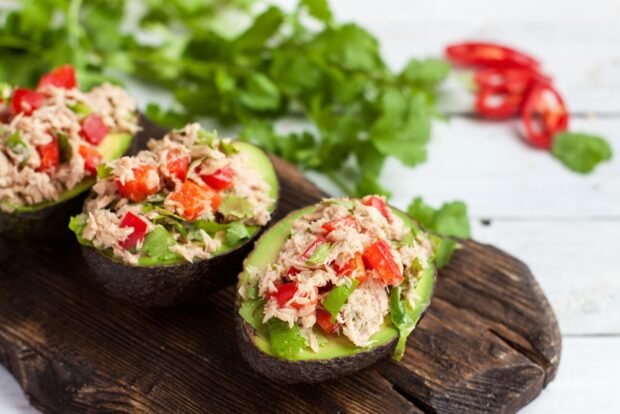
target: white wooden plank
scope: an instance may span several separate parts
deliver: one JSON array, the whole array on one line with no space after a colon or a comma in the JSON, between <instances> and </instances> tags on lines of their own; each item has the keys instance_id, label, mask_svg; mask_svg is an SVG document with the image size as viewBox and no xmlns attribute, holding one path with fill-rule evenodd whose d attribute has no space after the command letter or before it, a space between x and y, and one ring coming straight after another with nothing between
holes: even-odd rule
<instances>
[{"instance_id":1,"label":"white wooden plank","mask_svg":"<svg viewBox=\"0 0 620 414\"><path fill-rule=\"evenodd\" d=\"M483 225L478 221L473 222L473 231L477 240L494 245L516 256L528 265L542 287L556 314L563 334L620 334L620 254L620 222L596 221L582 221L492 220L490 225Z\"/></svg>"},{"instance_id":2,"label":"white wooden plank","mask_svg":"<svg viewBox=\"0 0 620 414\"><path fill-rule=\"evenodd\" d=\"M0 413L5 414L34 414L39 412L30 405L21 389L15 380L11 375L4 367L0 365Z\"/></svg>"},{"instance_id":3,"label":"white wooden plank","mask_svg":"<svg viewBox=\"0 0 620 414\"><path fill-rule=\"evenodd\" d=\"M520 413L525 414L582 414L586 413L607 414L618 414L620 410L620 381L618 377L620 370L620 337L610 337L606 338L564 338L560 368L557 377L542 394Z\"/></svg>"},{"instance_id":4,"label":"white wooden plank","mask_svg":"<svg viewBox=\"0 0 620 414\"><path fill-rule=\"evenodd\" d=\"M436 123L428 151L428 162L412 169L405 167L396 161L388 162L381 180L393 194L392 203L404 209L414 196L421 195L430 203L437 205L447 200L460 199L466 201L473 217L505 217L565 219L571 218L620 219L620 135L620 119L574 120L572 129L602 134L608 138L615 152L615 158L610 162L603 164L591 175L583 176L568 170L547 152L533 148L522 141L515 132L515 125L504 122L487 122L454 116L448 123ZM320 176L311 173L312 180L331 193L338 194L338 189Z\"/></svg>"}]
</instances>

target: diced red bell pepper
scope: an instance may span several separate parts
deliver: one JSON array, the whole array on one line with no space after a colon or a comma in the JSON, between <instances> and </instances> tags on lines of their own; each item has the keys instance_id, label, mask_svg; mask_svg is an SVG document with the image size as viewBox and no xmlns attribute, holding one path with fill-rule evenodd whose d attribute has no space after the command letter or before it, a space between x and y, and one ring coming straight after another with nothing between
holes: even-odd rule
<instances>
[{"instance_id":1,"label":"diced red bell pepper","mask_svg":"<svg viewBox=\"0 0 620 414\"><path fill-rule=\"evenodd\" d=\"M322 227L324 229L329 233L339 227L352 227L356 226L357 222L354 216L350 215L345 217L332 220L323 224Z\"/></svg>"},{"instance_id":2,"label":"diced red bell pepper","mask_svg":"<svg viewBox=\"0 0 620 414\"><path fill-rule=\"evenodd\" d=\"M376 208L389 222L391 219L391 215L388 207L383 198L376 196L366 196L363 200L363 204L369 206Z\"/></svg>"},{"instance_id":3,"label":"diced red bell pepper","mask_svg":"<svg viewBox=\"0 0 620 414\"><path fill-rule=\"evenodd\" d=\"M178 190L168 195L168 199L172 201L177 205L176 209L177 213L187 220L192 221L198 219L208 209L216 210L221 199L218 193L205 186L201 186L190 181L185 181Z\"/></svg>"},{"instance_id":4,"label":"diced red bell pepper","mask_svg":"<svg viewBox=\"0 0 620 414\"><path fill-rule=\"evenodd\" d=\"M219 169L212 174L208 175L202 175L201 177L204 182L210 187L218 191L222 191L228 189L233 185L235 176L235 172L232 168L228 167L223 168Z\"/></svg>"},{"instance_id":5,"label":"diced red bell pepper","mask_svg":"<svg viewBox=\"0 0 620 414\"><path fill-rule=\"evenodd\" d=\"M465 42L451 45L446 48L445 53L449 60L456 64L467 66L476 66L510 68L526 68L536 70L540 65L538 61L527 54L506 46L492 43L478 42Z\"/></svg>"},{"instance_id":6,"label":"diced red bell pepper","mask_svg":"<svg viewBox=\"0 0 620 414\"><path fill-rule=\"evenodd\" d=\"M36 147L38 153L40 158L40 164L36 171L43 172L48 172L56 168L59 164L60 153L59 152L59 147L57 138L54 137L51 142L45 145L40 145Z\"/></svg>"},{"instance_id":7,"label":"diced red bell pepper","mask_svg":"<svg viewBox=\"0 0 620 414\"><path fill-rule=\"evenodd\" d=\"M375 271L377 276L387 285L396 286L403 282L403 275L402 270L395 261L388 243L384 239L379 239L366 248L363 254L363 257L366 267Z\"/></svg>"},{"instance_id":8,"label":"diced red bell pepper","mask_svg":"<svg viewBox=\"0 0 620 414\"><path fill-rule=\"evenodd\" d=\"M551 85L539 84L534 86L527 96L523 107L521 116L527 137L531 140L533 144L541 148L550 149L554 135L567 129L569 118L569 114L561 96Z\"/></svg>"},{"instance_id":9,"label":"diced red bell pepper","mask_svg":"<svg viewBox=\"0 0 620 414\"><path fill-rule=\"evenodd\" d=\"M333 334L339 329L339 325L336 321L332 322L332 315L327 311L321 308L316 308L316 322L325 333L329 335Z\"/></svg>"},{"instance_id":10,"label":"diced red bell pepper","mask_svg":"<svg viewBox=\"0 0 620 414\"><path fill-rule=\"evenodd\" d=\"M147 223L132 212L127 212L120 224L120 228L133 228L133 232L124 240L118 243L123 249L130 249L135 247L144 240L148 227Z\"/></svg>"},{"instance_id":11,"label":"diced red bell pepper","mask_svg":"<svg viewBox=\"0 0 620 414\"><path fill-rule=\"evenodd\" d=\"M82 128L80 134L86 141L94 145L99 145L108 134L109 130L100 116L96 114L90 114L83 120L81 124Z\"/></svg>"},{"instance_id":12,"label":"diced red bell pepper","mask_svg":"<svg viewBox=\"0 0 620 414\"><path fill-rule=\"evenodd\" d=\"M333 267L338 275L349 276L356 278L361 285L365 282L367 278L367 274L362 254L356 253L354 257L352 258L346 263L341 267L339 267L334 264Z\"/></svg>"},{"instance_id":13,"label":"diced red bell pepper","mask_svg":"<svg viewBox=\"0 0 620 414\"><path fill-rule=\"evenodd\" d=\"M88 175L95 175L97 171L97 167L100 165L103 160L103 158L96 148L91 147L83 145L79 146L79 153L84 160L84 168Z\"/></svg>"},{"instance_id":14,"label":"diced red bell pepper","mask_svg":"<svg viewBox=\"0 0 620 414\"><path fill-rule=\"evenodd\" d=\"M74 67L71 65L63 65L53 70L49 73L42 76L37 86L37 90L45 86L50 85L61 88L68 89L74 89L77 85L76 77Z\"/></svg>"},{"instance_id":15,"label":"diced red bell pepper","mask_svg":"<svg viewBox=\"0 0 620 414\"><path fill-rule=\"evenodd\" d=\"M318 247L326 242L325 238L321 236L318 236L309 246L304 252L302 255L302 259L309 259L314 253Z\"/></svg>"},{"instance_id":16,"label":"diced red bell pepper","mask_svg":"<svg viewBox=\"0 0 620 414\"><path fill-rule=\"evenodd\" d=\"M125 182L124 184L118 179L116 179L116 184L121 196L129 199L134 202L140 202L145 200L150 195L157 193L160 189L160 182L158 173L156 168L148 165L142 165L133 169L134 178Z\"/></svg>"},{"instance_id":17,"label":"diced red bell pepper","mask_svg":"<svg viewBox=\"0 0 620 414\"><path fill-rule=\"evenodd\" d=\"M283 307L293 298L296 293L299 285L295 282L290 282L278 285L276 292L267 294L267 299L274 298L278 304L279 307ZM318 300L318 289L315 288L315 293L311 299L311 304L316 304ZM293 301L290 305L295 308L299 309L306 306Z\"/></svg>"},{"instance_id":18,"label":"diced red bell pepper","mask_svg":"<svg viewBox=\"0 0 620 414\"><path fill-rule=\"evenodd\" d=\"M182 182L185 181L190 161L190 157L179 150L173 150L167 153L166 160L166 165L167 171L169 175L175 177Z\"/></svg>"},{"instance_id":19,"label":"diced red bell pepper","mask_svg":"<svg viewBox=\"0 0 620 414\"><path fill-rule=\"evenodd\" d=\"M300 270L294 267L290 267L286 273L287 277L288 276L296 275L301 272Z\"/></svg>"},{"instance_id":20,"label":"diced red bell pepper","mask_svg":"<svg viewBox=\"0 0 620 414\"><path fill-rule=\"evenodd\" d=\"M13 116L22 113L26 115L30 115L37 109L43 106L44 102L44 95L32 90L21 88L16 88L13 92L11 100L11 112Z\"/></svg>"}]
</instances>

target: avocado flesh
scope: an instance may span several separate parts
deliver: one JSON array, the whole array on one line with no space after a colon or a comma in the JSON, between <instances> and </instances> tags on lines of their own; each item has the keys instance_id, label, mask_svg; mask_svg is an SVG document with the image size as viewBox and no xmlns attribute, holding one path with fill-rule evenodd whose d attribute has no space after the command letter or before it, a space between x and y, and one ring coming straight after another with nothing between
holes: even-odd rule
<instances>
[{"instance_id":1,"label":"avocado flesh","mask_svg":"<svg viewBox=\"0 0 620 414\"><path fill-rule=\"evenodd\" d=\"M97 148L105 161L110 161L122 157L130 146L132 141L132 135L128 133L116 133L107 135ZM10 206L15 213L29 213L38 211L62 203L75 197L91 188L96 182L96 178L87 178L71 189L61 193L58 199L33 205L21 206Z\"/></svg>"},{"instance_id":2,"label":"avocado flesh","mask_svg":"<svg viewBox=\"0 0 620 414\"><path fill-rule=\"evenodd\" d=\"M289 360L294 361L323 360L349 356L368 351L370 349L388 344L396 339L399 334L398 330L392 325L388 315L382 327L371 339L373 345L365 348L357 347L344 336L328 337L328 342L320 347L317 353L308 348L304 348ZM260 269L276 261L279 252L290 233L292 223L303 216L316 210L316 206L310 206L292 213L268 230L257 242L254 250L246 260L244 268L251 267ZM430 301L434 282L434 271L430 269L423 273L416 287L416 295L418 299L415 309L415 318L418 319L422 314ZM272 351L269 339L254 330L253 344L264 353L276 358L280 358ZM393 214L401 218L407 226L417 229L418 225L411 217L397 209L391 208Z\"/></svg>"},{"instance_id":3,"label":"avocado flesh","mask_svg":"<svg viewBox=\"0 0 620 414\"><path fill-rule=\"evenodd\" d=\"M246 155L247 163L260 174L270 187L269 194L270 198L274 201L268 211L273 212L277 203L279 185L276 173L271 162L265 152L256 146L251 144L239 141L236 141L232 143L236 149ZM155 259L145 256L141 256L139 262L138 267L147 267L168 266L187 263L187 260L182 257L165 260ZM221 256L242 245L248 240L244 239L234 246L228 246L215 252L212 257ZM246 226L249 234L251 240L261 228L260 226ZM111 251L99 251L110 260L120 263L125 263L115 257Z\"/></svg>"}]
</instances>

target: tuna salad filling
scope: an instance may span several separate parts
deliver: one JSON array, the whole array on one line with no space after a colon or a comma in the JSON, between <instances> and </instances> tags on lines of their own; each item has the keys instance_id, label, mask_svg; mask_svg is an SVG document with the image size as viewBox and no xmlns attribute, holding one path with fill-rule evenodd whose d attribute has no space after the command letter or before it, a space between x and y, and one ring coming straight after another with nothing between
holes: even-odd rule
<instances>
[{"instance_id":1,"label":"tuna salad filling","mask_svg":"<svg viewBox=\"0 0 620 414\"><path fill-rule=\"evenodd\" d=\"M93 246L107 255L130 265L146 266L190 262L209 258L237 247L269 222L275 203L276 181L272 166L265 154L257 148L245 143L217 138L216 134L203 131L198 124L190 124L180 130L173 131L160 140L150 140L148 149L133 157L124 157L99 166L98 178L82 214L72 218L70 226L82 244ZM269 170L265 173L256 159L262 157ZM260 156L251 161L253 151L260 152Z\"/></svg>"},{"instance_id":2,"label":"tuna salad filling","mask_svg":"<svg viewBox=\"0 0 620 414\"><path fill-rule=\"evenodd\" d=\"M87 190L94 181L97 167L103 160L121 156L129 145L133 134L139 130L136 113L136 102L123 89L106 83L86 93L78 89L72 66L63 66L42 77L36 90L0 85L0 210L11 212L24 207L35 206L60 199L66 193L74 190L78 193ZM111 142L119 139L123 141L122 145ZM88 179L90 184L83 185Z\"/></svg>"},{"instance_id":3,"label":"tuna salad filling","mask_svg":"<svg viewBox=\"0 0 620 414\"><path fill-rule=\"evenodd\" d=\"M435 239L418 228L415 222L409 218L407 223L378 196L368 196L361 200L349 199L327 199L293 221L274 260L262 267L254 267L250 256L241 275L238 292L241 298L240 315L270 342L270 351L277 356L295 359L297 353L306 352L320 353L323 346L333 337L344 338L352 348L366 348L374 346L377 334L386 327L396 327L400 332L400 340L396 352L402 356L406 339L426 305L419 296L419 282L423 277L425 285L434 279Z\"/></svg>"}]
</instances>

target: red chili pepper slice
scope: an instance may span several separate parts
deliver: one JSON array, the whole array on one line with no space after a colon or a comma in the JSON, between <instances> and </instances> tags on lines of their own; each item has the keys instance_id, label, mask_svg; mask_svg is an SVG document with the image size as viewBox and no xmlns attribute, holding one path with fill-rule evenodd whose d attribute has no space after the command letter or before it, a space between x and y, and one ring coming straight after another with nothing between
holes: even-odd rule
<instances>
[{"instance_id":1,"label":"red chili pepper slice","mask_svg":"<svg viewBox=\"0 0 620 414\"><path fill-rule=\"evenodd\" d=\"M36 147L38 153L40 158L40 164L36 171L42 172L46 172L50 171L54 169L59 165L60 153L59 149L58 140L54 137L50 143L44 145L40 145Z\"/></svg>"},{"instance_id":2,"label":"red chili pepper slice","mask_svg":"<svg viewBox=\"0 0 620 414\"><path fill-rule=\"evenodd\" d=\"M53 70L49 73L42 76L37 86L37 90L47 85L50 85L66 89L74 89L77 85L76 77L74 67L71 65L63 65Z\"/></svg>"},{"instance_id":3,"label":"red chili pepper slice","mask_svg":"<svg viewBox=\"0 0 620 414\"><path fill-rule=\"evenodd\" d=\"M120 228L133 228L133 232L124 240L118 243L123 249L129 249L133 248L137 246L139 242L143 241L148 228L147 223L131 212L128 212L124 217L120 224Z\"/></svg>"},{"instance_id":4,"label":"red chili pepper slice","mask_svg":"<svg viewBox=\"0 0 620 414\"><path fill-rule=\"evenodd\" d=\"M388 243L382 239L378 239L378 240L366 248L363 254L364 261L367 267L374 270L379 278L388 285L397 286L403 282L403 275L401 270L395 261Z\"/></svg>"},{"instance_id":5,"label":"red chili pepper slice","mask_svg":"<svg viewBox=\"0 0 620 414\"><path fill-rule=\"evenodd\" d=\"M314 240L304 252L302 255L302 259L309 259L320 245L324 244L326 241L325 237L320 236Z\"/></svg>"},{"instance_id":6,"label":"red chili pepper slice","mask_svg":"<svg viewBox=\"0 0 620 414\"><path fill-rule=\"evenodd\" d=\"M448 46L445 51L446 55L453 63L466 66L477 66L511 68L527 68L536 70L540 65L536 59L527 54L512 48L493 43L481 42L465 42Z\"/></svg>"},{"instance_id":7,"label":"red chili pepper slice","mask_svg":"<svg viewBox=\"0 0 620 414\"><path fill-rule=\"evenodd\" d=\"M82 121L80 135L88 142L94 145L99 145L108 134L109 130L105 124L101 117L95 114L89 115Z\"/></svg>"},{"instance_id":8,"label":"red chili pepper slice","mask_svg":"<svg viewBox=\"0 0 620 414\"><path fill-rule=\"evenodd\" d=\"M232 186L234 181L235 173L233 169L229 167L225 167L220 169L209 175L202 175L201 177L204 182L212 188L218 191L222 191L227 189Z\"/></svg>"},{"instance_id":9,"label":"red chili pepper slice","mask_svg":"<svg viewBox=\"0 0 620 414\"><path fill-rule=\"evenodd\" d=\"M524 103L521 116L527 137L531 140L533 144L541 148L548 149L551 147L553 136L557 133L566 130L568 125L569 117L566 107L560 94L550 85L540 84L534 86L528 94Z\"/></svg>"},{"instance_id":10,"label":"red chili pepper slice","mask_svg":"<svg viewBox=\"0 0 620 414\"><path fill-rule=\"evenodd\" d=\"M505 69L499 68L485 68L476 72L474 79L481 89L487 87L506 89L510 94L524 94L535 83L551 83L551 78L530 69L516 68L509 68Z\"/></svg>"},{"instance_id":11,"label":"red chili pepper slice","mask_svg":"<svg viewBox=\"0 0 620 414\"><path fill-rule=\"evenodd\" d=\"M13 116L22 113L26 115L30 115L37 109L43 106L44 102L44 95L28 89L20 88L16 88L13 92L11 100L11 112Z\"/></svg>"},{"instance_id":12,"label":"red chili pepper slice","mask_svg":"<svg viewBox=\"0 0 620 414\"><path fill-rule=\"evenodd\" d=\"M513 94L505 86L484 86L478 93L475 105L478 113L486 117L496 119L504 119L518 115L523 101L523 94Z\"/></svg>"},{"instance_id":13,"label":"red chili pepper slice","mask_svg":"<svg viewBox=\"0 0 620 414\"><path fill-rule=\"evenodd\" d=\"M84 168L88 175L92 175L96 174L97 167L100 165L103 160L102 156L95 148L82 145L79 148L79 153L84 160Z\"/></svg>"}]
</instances>

